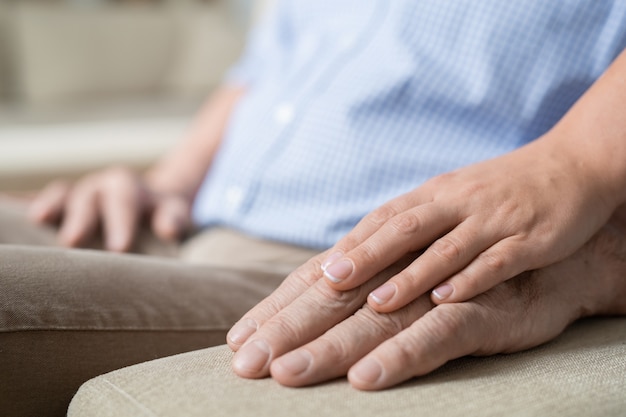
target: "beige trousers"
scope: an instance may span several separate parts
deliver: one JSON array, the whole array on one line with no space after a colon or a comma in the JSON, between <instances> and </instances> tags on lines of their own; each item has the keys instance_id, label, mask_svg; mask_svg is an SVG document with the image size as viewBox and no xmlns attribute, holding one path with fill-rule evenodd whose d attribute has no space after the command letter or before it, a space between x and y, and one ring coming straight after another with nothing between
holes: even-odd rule
<instances>
[{"instance_id":1,"label":"beige trousers","mask_svg":"<svg viewBox=\"0 0 626 417\"><path fill-rule=\"evenodd\" d=\"M53 228L36 227L25 219L23 207L4 201L0 207L0 416L64 416L72 397L82 383L97 375L137 363L224 343L226 332L238 318L275 288L288 272L314 255L315 251L253 239L229 230L218 229L201 232L180 245L164 244L145 231L138 240L136 250L140 254L128 255L112 254L97 250L70 250L57 247Z\"/></svg>"}]
</instances>

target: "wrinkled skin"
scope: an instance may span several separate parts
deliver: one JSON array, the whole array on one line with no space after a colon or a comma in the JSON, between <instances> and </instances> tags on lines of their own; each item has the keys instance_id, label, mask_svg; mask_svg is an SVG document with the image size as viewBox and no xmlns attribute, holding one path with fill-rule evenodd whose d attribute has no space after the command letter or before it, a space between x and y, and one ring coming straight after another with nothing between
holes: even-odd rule
<instances>
[{"instance_id":1,"label":"wrinkled skin","mask_svg":"<svg viewBox=\"0 0 626 417\"><path fill-rule=\"evenodd\" d=\"M436 305L425 295L392 313L378 313L366 303L368 292L413 260L408 258L354 290L338 291L330 288L321 276L320 266L327 254L316 257L289 276L280 288L245 315L229 333L228 344L237 352L233 360L235 373L248 378L258 378L270 375L282 384L290 386L310 385L346 375L354 387L365 390L377 390L393 386L415 376L427 374L452 359L467 355L486 355L524 350L551 340L577 319L594 315L626 315L626 218L622 207L603 228L581 249L565 260L544 269L524 273L467 302Z\"/></svg>"}]
</instances>

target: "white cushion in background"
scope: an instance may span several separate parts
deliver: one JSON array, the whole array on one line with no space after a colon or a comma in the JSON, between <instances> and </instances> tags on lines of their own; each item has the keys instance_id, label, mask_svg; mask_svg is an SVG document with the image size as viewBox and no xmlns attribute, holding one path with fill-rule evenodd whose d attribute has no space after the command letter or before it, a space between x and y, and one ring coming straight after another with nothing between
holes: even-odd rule
<instances>
[{"instance_id":1,"label":"white cushion in background","mask_svg":"<svg viewBox=\"0 0 626 417\"><path fill-rule=\"evenodd\" d=\"M29 125L0 128L0 190L13 190L40 186L51 178L61 175L76 175L96 168L117 164L144 167L165 153L182 136L189 121L187 117L155 118L48 125Z\"/></svg>"}]
</instances>

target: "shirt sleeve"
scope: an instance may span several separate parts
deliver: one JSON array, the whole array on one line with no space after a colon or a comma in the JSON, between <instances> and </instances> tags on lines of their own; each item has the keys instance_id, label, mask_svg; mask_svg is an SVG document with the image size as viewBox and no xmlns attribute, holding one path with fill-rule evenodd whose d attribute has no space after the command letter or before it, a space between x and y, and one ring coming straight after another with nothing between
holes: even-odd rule
<instances>
[{"instance_id":1,"label":"shirt sleeve","mask_svg":"<svg viewBox=\"0 0 626 417\"><path fill-rule=\"evenodd\" d=\"M271 67L278 65L286 59L292 40L291 23L289 17L289 7L287 0L278 0L273 6L269 8L250 32L242 55L232 68L227 72L224 80L226 84L242 86L250 86L263 77L264 73Z\"/></svg>"}]
</instances>

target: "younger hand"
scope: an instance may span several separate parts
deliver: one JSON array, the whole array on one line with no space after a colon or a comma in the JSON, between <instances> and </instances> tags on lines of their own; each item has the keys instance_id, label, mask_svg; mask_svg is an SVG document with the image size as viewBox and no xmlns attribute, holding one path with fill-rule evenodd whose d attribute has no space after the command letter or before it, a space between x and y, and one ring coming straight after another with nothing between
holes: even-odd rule
<instances>
[{"instance_id":1,"label":"younger hand","mask_svg":"<svg viewBox=\"0 0 626 417\"><path fill-rule=\"evenodd\" d=\"M53 182L42 190L32 202L29 212L30 217L34 222L47 223L60 221L59 238L61 244L70 247L77 247L87 243L96 233L101 225L106 249L122 253L130 249L140 224L147 217L151 217L152 228L156 235L162 239L171 240L181 236L190 225L190 199L181 194L157 192L144 178L133 171L125 168L111 168L88 175L74 184L61 181Z\"/></svg>"},{"instance_id":2,"label":"younger hand","mask_svg":"<svg viewBox=\"0 0 626 417\"><path fill-rule=\"evenodd\" d=\"M356 227L330 251L331 255L323 264L327 281L332 288L343 291L357 287L407 253L427 248L422 255L370 295L368 302L378 312L390 312L402 307L434 287L432 300L436 303L465 301L522 272L543 267L563 259L577 250L604 224L619 203L606 196L601 180L546 137L501 157L474 165L434 178L415 190L391 201L364 218Z\"/></svg>"}]
</instances>

